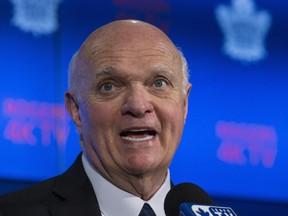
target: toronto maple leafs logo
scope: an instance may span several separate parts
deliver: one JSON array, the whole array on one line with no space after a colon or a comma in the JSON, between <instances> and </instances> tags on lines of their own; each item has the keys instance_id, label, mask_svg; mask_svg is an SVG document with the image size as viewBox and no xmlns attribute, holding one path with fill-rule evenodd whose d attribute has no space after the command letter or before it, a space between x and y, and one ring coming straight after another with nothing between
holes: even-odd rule
<instances>
[{"instance_id":1,"label":"toronto maple leafs logo","mask_svg":"<svg viewBox=\"0 0 288 216\"><path fill-rule=\"evenodd\" d=\"M223 47L225 53L232 58L238 60L245 62L254 62L263 59L267 54L265 47L265 38L271 24L271 16L268 12L263 10L257 11L253 0L232 0L232 6L219 5L216 9L216 17L217 21L223 32L225 41Z\"/></svg>"},{"instance_id":2,"label":"toronto maple leafs logo","mask_svg":"<svg viewBox=\"0 0 288 216\"><path fill-rule=\"evenodd\" d=\"M12 22L16 26L22 30L26 32L30 32L36 35L41 35L48 34L52 33L57 30L58 26L57 18L57 11L60 0L10 0L14 7Z\"/></svg>"},{"instance_id":3,"label":"toronto maple leafs logo","mask_svg":"<svg viewBox=\"0 0 288 216\"><path fill-rule=\"evenodd\" d=\"M235 212L229 207L215 206L204 205L198 204L192 204L191 209L193 215L198 216L237 216Z\"/></svg>"}]
</instances>

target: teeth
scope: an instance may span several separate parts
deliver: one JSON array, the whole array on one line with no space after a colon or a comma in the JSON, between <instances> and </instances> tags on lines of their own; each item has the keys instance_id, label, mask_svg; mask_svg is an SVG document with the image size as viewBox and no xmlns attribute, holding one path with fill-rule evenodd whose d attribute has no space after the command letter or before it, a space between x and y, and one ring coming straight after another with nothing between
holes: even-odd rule
<instances>
[{"instance_id":1,"label":"teeth","mask_svg":"<svg viewBox=\"0 0 288 216\"><path fill-rule=\"evenodd\" d=\"M129 131L133 132L138 132L147 131L147 129L133 129Z\"/></svg>"},{"instance_id":2,"label":"teeth","mask_svg":"<svg viewBox=\"0 0 288 216\"><path fill-rule=\"evenodd\" d=\"M131 130L120 133L120 135L122 138L122 139L133 142L138 142L150 140L155 136L155 132L150 130L146 128L142 128L138 129L131 129Z\"/></svg>"},{"instance_id":3,"label":"teeth","mask_svg":"<svg viewBox=\"0 0 288 216\"><path fill-rule=\"evenodd\" d=\"M138 137L137 138L135 137L123 136L122 139L130 141L138 142L142 141L146 141L151 139L154 137L151 135L147 135L149 136L141 137L142 138Z\"/></svg>"}]
</instances>

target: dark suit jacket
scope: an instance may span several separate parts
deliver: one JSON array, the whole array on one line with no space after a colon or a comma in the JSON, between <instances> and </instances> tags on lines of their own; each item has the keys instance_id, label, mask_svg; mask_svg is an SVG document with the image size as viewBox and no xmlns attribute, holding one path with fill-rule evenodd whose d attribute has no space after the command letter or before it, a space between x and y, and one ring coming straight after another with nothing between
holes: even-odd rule
<instances>
[{"instance_id":1,"label":"dark suit jacket","mask_svg":"<svg viewBox=\"0 0 288 216\"><path fill-rule=\"evenodd\" d=\"M41 183L35 185L27 189L2 196L0 196L0 216L74 216L101 216L99 205L92 186L84 170L81 159L81 155L79 155L73 165L63 174L47 180Z\"/></svg>"}]
</instances>

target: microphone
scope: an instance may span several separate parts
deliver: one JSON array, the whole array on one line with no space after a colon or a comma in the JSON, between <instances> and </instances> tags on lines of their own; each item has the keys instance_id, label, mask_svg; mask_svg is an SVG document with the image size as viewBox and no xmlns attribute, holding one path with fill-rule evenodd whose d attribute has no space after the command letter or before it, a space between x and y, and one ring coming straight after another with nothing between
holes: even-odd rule
<instances>
[{"instance_id":1,"label":"microphone","mask_svg":"<svg viewBox=\"0 0 288 216\"><path fill-rule=\"evenodd\" d=\"M213 202L207 193L201 188L195 184L189 183L182 183L173 187L167 194L164 203L164 209L166 216L178 216L179 214L179 208L182 203L190 202L191 203L196 203L213 204Z\"/></svg>"},{"instance_id":2,"label":"microphone","mask_svg":"<svg viewBox=\"0 0 288 216\"><path fill-rule=\"evenodd\" d=\"M164 203L164 208L166 216L219 216L237 216L231 208L227 207L216 206L215 204L206 192L200 187L195 184L189 183L181 183L172 188L167 194Z\"/></svg>"}]
</instances>

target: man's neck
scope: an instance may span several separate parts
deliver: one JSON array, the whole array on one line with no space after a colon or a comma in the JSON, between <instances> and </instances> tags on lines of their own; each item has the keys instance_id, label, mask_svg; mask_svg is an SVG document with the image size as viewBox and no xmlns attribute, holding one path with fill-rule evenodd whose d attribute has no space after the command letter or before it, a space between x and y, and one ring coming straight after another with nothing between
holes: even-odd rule
<instances>
[{"instance_id":1,"label":"man's neck","mask_svg":"<svg viewBox=\"0 0 288 216\"><path fill-rule=\"evenodd\" d=\"M165 180L167 173L167 171L164 173L139 175L135 176L130 176L121 178L121 176L116 176L116 179L111 179L111 182L118 187L119 187L124 190L139 197L143 200L149 200L158 190L161 187Z\"/></svg>"},{"instance_id":2,"label":"man's neck","mask_svg":"<svg viewBox=\"0 0 288 216\"><path fill-rule=\"evenodd\" d=\"M116 184L106 178L88 162L88 160L83 157L83 165L89 179L92 184L93 188L101 209L105 215L117 215L121 211L125 215L138 215L142 208L144 203L147 202L153 209L157 215L165 215L163 207L165 198L171 187L170 175L168 168L163 175L164 176L166 175L164 182L158 183L151 178L147 175L138 175L131 179L130 178L126 181L122 181L123 178L115 179L121 183L121 186L116 186ZM157 184L157 187L154 186Z\"/></svg>"},{"instance_id":3,"label":"man's neck","mask_svg":"<svg viewBox=\"0 0 288 216\"><path fill-rule=\"evenodd\" d=\"M161 186L165 180L167 175L168 168L159 169L152 172L152 171L139 174L128 174L120 171L114 172L107 172L100 164L102 163L95 163L100 166L95 167L91 164L88 159L86 159L95 170L97 172L108 181L117 187L129 193L141 198L143 200L149 200L156 192Z\"/></svg>"}]
</instances>

